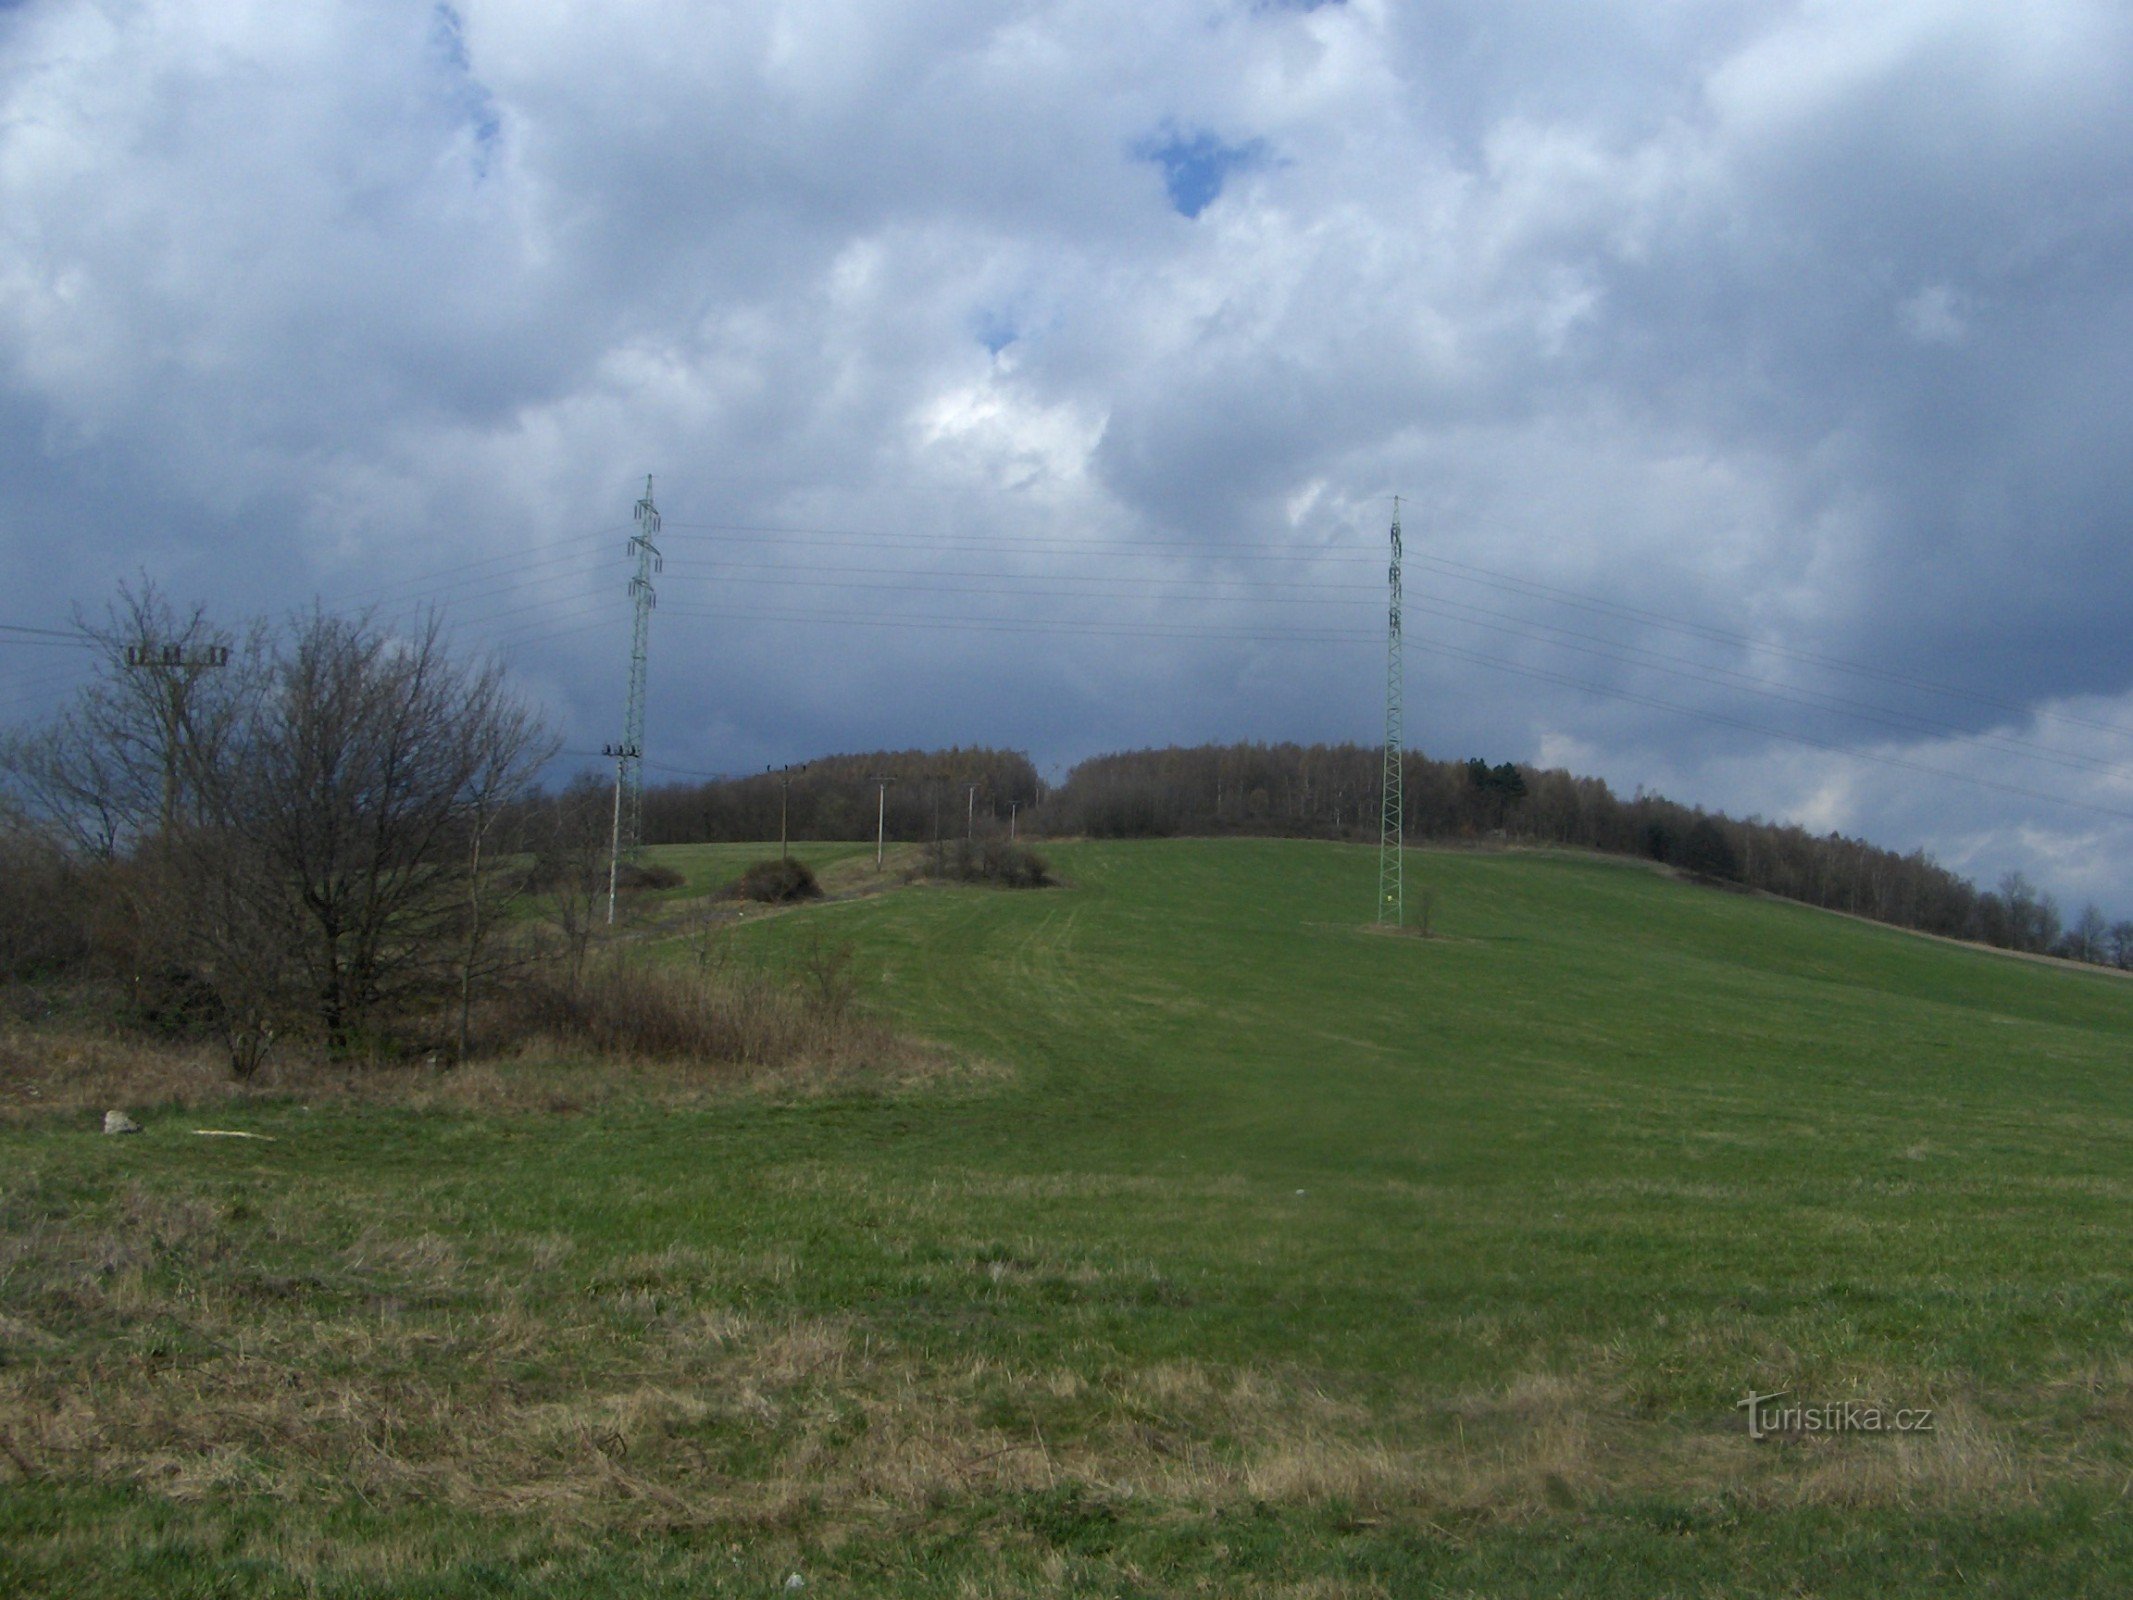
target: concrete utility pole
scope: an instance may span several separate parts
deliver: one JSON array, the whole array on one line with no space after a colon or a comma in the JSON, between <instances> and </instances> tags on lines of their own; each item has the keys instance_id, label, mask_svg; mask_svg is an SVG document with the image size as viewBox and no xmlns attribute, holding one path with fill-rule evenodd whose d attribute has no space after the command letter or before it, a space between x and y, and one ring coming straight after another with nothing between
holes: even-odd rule
<instances>
[{"instance_id":1,"label":"concrete utility pole","mask_svg":"<svg viewBox=\"0 0 2133 1600\"><path fill-rule=\"evenodd\" d=\"M1016 822L1019 806L1019 801L1011 801L1010 820L1010 842L1014 841L1016 837Z\"/></svg>"},{"instance_id":2,"label":"concrete utility pole","mask_svg":"<svg viewBox=\"0 0 2133 1600\"><path fill-rule=\"evenodd\" d=\"M974 802L977 785L973 783L967 786L968 792L966 806L966 842L974 843Z\"/></svg>"},{"instance_id":3,"label":"concrete utility pole","mask_svg":"<svg viewBox=\"0 0 2133 1600\"><path fill-rule=\"evenodd\" d=\"M624 745L603 745L603 754L616 760L617 768L614 795L609 888L606 920L610 926L615 922L619 865L623 852L623 800L625 785L625 767L639 753L634 746Z\"/></svg>"},{"instance_id":4,"label":"concrete utility pole","mask_svg":"<svg viewBox=\"0 0 2133 1600\"><path fill-rule=\"evenodd\" d=\"M163 781L159 814L162 833L168 836L174 826L181 745L190 730L190 689L201 674L228 665L230 649L217 643L189 651L184 645L144 642L127 646L126 663L129 670L155 673L159 681L157 708L162 746Z\"/></svg>"},{"instance_id":5,"label":"concrete utility pole","mask_svg":"<svg viewBox=\"0 0 2133 1600\"><path fill-rule=\"evenodd\" d=\"M789 765L776 769L781 788L780 831L781 860L789 860L787 821L790 782L794 773L807 771L807 763L796 765ZM774 770L766 765L765 772Z\"/></svg>"},{"instance_id":6,"label":"concrete utility pole","mask_svg":"<svg viewBox=\"0 0 2133 1600\"><path fill-rule=\"evenodd\" d=\"M884 775L873 775L872 781L876 781L878 788L877 829L877 872L883 871L885 850L885 799L886 789L894 780Z\"/></svg>"}]
</instances>

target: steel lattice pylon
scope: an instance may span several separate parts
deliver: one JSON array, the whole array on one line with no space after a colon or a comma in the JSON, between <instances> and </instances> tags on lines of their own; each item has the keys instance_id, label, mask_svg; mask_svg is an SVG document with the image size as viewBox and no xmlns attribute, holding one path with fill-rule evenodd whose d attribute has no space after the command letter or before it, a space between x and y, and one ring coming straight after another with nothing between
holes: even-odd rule
<instances>
[{"instance_id":1,"label":"steel lattice pylon","mask_svg":"<svg viewBox=\"0 0 2133 1600\"><path fill-rule=\"evenodd\" d=\"M637 529L627 548L637 559L637 569L628 589L634 603L632 652L624 738L621 752L622 818L621 852L633 855L642 843L642 762L647 674L649 616L657 600L651 575L663 569L663 560L654 542L661 523L653 498L652 477L647 476L645 493L633 508Z\"/></svg>"},{"instance_id":2,"label":"steel lattice pylon","mask_svg":"<svg viewBox=\"0 0 2133 1600\"><path fill-rule=\"evenodd\" d=\"M648 474L644 496L634 505L637 528L626 549L638 564L628 589L634 604L632 651L623 741L617 746L605 747L604 753L616 762L607 921L614 923L620 862L627 856L634 856L642 841L642 766L649 617L656 598L651 576L664 568L655 541L661 522L652 498L653 480Z\"/></svg>"},{"instance_id":3,"label":"steel lattice pylon","mask_svg":"<svg viewBox=\"0 0 2133 1600\"><path fill-rule=\"evenodd\" d=\"M1404 926L1404 780L1401 570L1402 542L1398 500L1395 496L1390 543L1387 675L1380 848L1376 921L1381 925Z\"/></svg>"}]
</instances>

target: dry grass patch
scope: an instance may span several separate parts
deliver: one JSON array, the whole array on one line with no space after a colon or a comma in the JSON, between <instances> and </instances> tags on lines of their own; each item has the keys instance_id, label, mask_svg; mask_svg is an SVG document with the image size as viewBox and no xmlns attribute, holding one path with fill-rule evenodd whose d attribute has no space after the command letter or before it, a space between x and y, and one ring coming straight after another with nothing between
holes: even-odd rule
<instances>
[{"instance_id":1,"label":"dry grass patch","mask_svg":"<svg viewBox=\"0 0 2133 1600\"><path fill-rule=\"evenodd\" d=\"M133 1185L91 1214L71 1215L17 1185L0 1222L0 1474L135 1484L178 1502L238 1494L305 1503L435 1504L464 1510L537 1512L548 1527L595 1532L723 1523L786 1531L929 1517L948 1507L1065 1491L1200 1512L1278 1506L1466 1528L1523 1522L1620 1496L1717 1497L1768 1508L1982 1510L2034 1498L2038 1485L2119 1477L2109 1437L2040 1439L1999 1427L1981 1402L1946 1400L1932 1435L1749 1441L1737 1413L1657 1418L1631 1403L1633 1366L1607 1350L1461 1393L1347 1390L1334 1375L1176 1360L1086 1368L923 1357L870 1328L861 1309L834 1317L750 1310L733 1286L776 1284L798 1267L776 1251L737 1255L679 1241L565 1274L579 1250L555 1236L481 1240L360 1223L330 1247L302 1253L294 1198L264 1217ZM2060 1388L2113 1415L2133 1404L2133 1362L2100 1362L2069 1372ZM1895 1374L1817 1373L1817 1393L1894 1393Z\"/></svg>"},{"instance_id":2,"label":"dry grass patch","mask_svg":"<svg viewBox=\"0 0 2133 1600\"><path fill-rule=\"evenodd\" d=\"M877 869L872 852L844 857L819 869L818 879L826 896L836 899L865 897L906 886L910 874L925 853L922 845L898 844L886 846L882 867Z\"/></svg>"},{"instance_id":3,"label":"dry grass patch","mask_svg":"<svg viewBox=\"0 0 2133 1600\"><path fill-rule=\"evenodd\" d=\"M77 1029L0 1023L0 1118L17 1121L53 1114L98 1112L113 1106L153 1105L189 1108L222 1104L244 1097L244 1088L231 1079L224 1055L206 1048L175 1047L121 1039Z\"/></svg>"},{"instance_id":4,"label":"dry grass patch","mask_svg":"<svg viewBox=\"0 0 2133 1600\"><path fill-rule=\"evenodd\" d=\"M2017 1450L2011 1437L1991 1425L1968 1403L1939 1407L1933 1431L1871 1440L1812 1438L1794 1446L1809 1464L1781 1487L1777 1496L1786 1503L1851 1509L1894 1506L1909 1509L2013 1505L2036 1502L2042 1462Z\"/></svg>"},{"instance_id":5,"label":"dry grass patch","mask_svg":"<svg viewBox=\"0 0 2133 1600\"><path fill-rule=\"evenodd\" d=\"M774 1044L740 1060L677 1049L672 1035L641 1052L619 1039L587 1040L564 1030L523 1032L503 1054L453 1066L436 1060L343 1064L293 1056L271 1060L250 1083L233 1080L219 1051L54 1030L0 1029L0 1122L22 1123L63 1116L94 1127L105 1110L204 1112L264 1103L384 1105L461 1114L577 1114L619 1104L648 1103L677 1108L706 1105L743 1091L781 1096L908 1091L954 1080L998 1077L998 1069L965 1063L948 1050L901 1036L871 1021L781 1027Z\"/></svg>"},{"instance_id":6,"label":"dry grass patch","mask_svg":"<svg viewBox=\"0 0 2133 1600\"><path fill-rule=\"evenodd\" d=\"M977 1367L942 1371L876 1350L847 1327L796 1318L766 1323L730 1312L696 1320L665 1343L670 1362L639 1383L529 1398L500 1386L425 1378L425 1340L389 1328L332 1352L344 1377L321 1383L306 1375L320 1351L274 1345L163 1369L142 1356L102 1366L87 1382L40 1381L25 1368L0 1374L0 1423L28 1470L133 1482L179 1500L239 1490L278 1498L440 1502L470 1510L532 1510L581 1528L641 1527L713 1520L770 1527L925 1514L950 1504L1076 1484L1092 1492L1202 1508L1305 1506L1467 1525L1520 1521L1620 1492L1731 1493L1752 1504L1978 1509L2031 1493L2034 1473L2009 1443L1969 1416L1917 1441L1837 1441L1761 1456L1739 1439L1713 1450L1609 1421L1567 1393L1553 1411L1507 1392L1483 1424L1459 1431L1428 1427L1425 1406L1391 1419L1258 1374L1232 1381L1176 1368L1133 1375L1134 1404L1071 1440L984 1422L982 1398L1001 1376ZM529 1354L507 1319L484 1314L462 1328L460 1354ZM1050 1372L1017 1380L1085 1398L1081 1383Z\"/></svg>"}]
</instances>

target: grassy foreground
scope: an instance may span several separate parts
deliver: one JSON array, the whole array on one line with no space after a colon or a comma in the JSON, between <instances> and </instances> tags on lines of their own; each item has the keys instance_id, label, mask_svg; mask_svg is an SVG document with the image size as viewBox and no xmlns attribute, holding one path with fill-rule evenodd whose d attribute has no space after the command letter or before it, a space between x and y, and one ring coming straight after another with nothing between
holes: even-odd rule
<instances>
[{"instance_id":1,"label":"grassy foreground","mask_svg":"<svg viewBox=\"0 0 2133 1600\"><path fill-rule=\"evenodd\" d=\"M496 1107L267 1096L214 1108L213 1125L273 1140L196 1138L203 1113L137 1107L145 1137L104 1139L87 1116L18 1111L0 1124L0 1592L118 1595L741 1595L791 1591L860 1595L2121 1595L2133 1581L2132 984L1953 947L1591 859L1417 854L1444 936L1427 942L1365 931L1374 856L1307 842L1063 846L1066 888L1025 894L921 886L759 918L728 935L739 959L781 964L845 940L870 1000L965 1063L944 1077L873 1091L518 1096ZM1934 1411L1929 1433L1749 1438L1736 1401L1748 1390ZM677 851L693 890L729 869L717 850Z\"/></svg>"}]
</instances>

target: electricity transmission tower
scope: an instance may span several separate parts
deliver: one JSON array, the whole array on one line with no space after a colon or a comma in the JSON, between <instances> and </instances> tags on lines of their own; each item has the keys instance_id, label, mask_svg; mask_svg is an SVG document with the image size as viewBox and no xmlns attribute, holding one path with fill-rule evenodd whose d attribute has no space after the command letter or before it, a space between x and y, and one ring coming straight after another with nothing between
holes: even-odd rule
<instances>
[{"instance_id":1,"label":"electricity transmission tower","mask_svg":"<svg viewBox=\"0 0 2133 1600\"><path fill-rule=\"evenodd\" d=\"M1378 924L1398 927L1404 925L1403 838L1404 815L1403 752L1403 688L1401 578L1402 539L1397 495L1390 534L1388 641L1377 919Z\"/></svg>"},{"instance_id":2,"label":"electricity transmission tower","mask_svg":"<svg viewBox=\"0 0 2133 1600\"><path fill-rule=\"evenodd\" d=\"M616 786L610 872L608 922L614 921L616 889L620 862L627 855L634 856L642 841L642 767L649 617L656 600L652 574L663 570L663 560L654 542L661 523L653 498L653 479L648 474L644 495L635 503L634 514L637 528L626 549L636 559L637 569L628 588L634 604L632 651L624 734L620 746L604 746L604 753L617 761Z\"/></svg>"}]
</instances>

